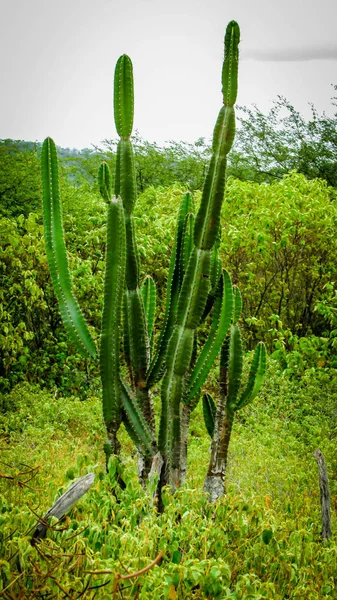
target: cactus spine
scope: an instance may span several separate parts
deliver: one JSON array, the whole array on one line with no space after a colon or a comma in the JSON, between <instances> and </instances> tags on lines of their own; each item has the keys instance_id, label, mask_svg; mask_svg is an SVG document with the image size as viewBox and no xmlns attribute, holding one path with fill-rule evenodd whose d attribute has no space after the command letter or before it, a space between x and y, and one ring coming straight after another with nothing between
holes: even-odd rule
<instances>
[{"instance_id":1,"label":"cactus spine","mask_svg":"<svg viewBox=\"0 0 337 600\"><path fill-rule=\"evenodd\" d=\"M233 290L229 275L222 267L218 254L220 231L220 213L224 195L227 156L233 143L235 132L234 106L237 94L239 26L232 20L227 27L225 38L225 54L222 73L223 103L214 128L211 158L203 189L200 206L195 218L191 193L184 194L180 206L168 277L164 323L155 348L153 343L156 291L154 282L149 275L141 285L133 213L137 195L134 156L131 140L134 111L133 75L131 59L124 54L117 62L114 80L114 118L119 140L117 148L114 193L109 169L105 163L100 166L98 177L99 188L108 210L104 302L99 354L103 402L103 414L109 440L105 447L107 458L112 453L119 455L118 431L122 421L138 449L140 460L140 479L144 482L151 470L159 475L159 501L162 484L170 483L174 491L184 479L186 468L187 436L190 414L198 402L201 389L222 346L222 364L231 374L227 407L242 407L257 391L262 368L260 354L256 359L246 391L237 402L237 381L240 375L241 343L236 324L240 301L238 293ZM48 137L43 146L42 168L44 219L47 254L53 283L60 305L62 317L70 337L84 356L95 358L95 345L72 291L63 232L55 145ZM158 440L155 439L155 424L150 389L161 380L161 411ZM204 401L209 431L217 431L219 417L211 398ZM202 350L198 353L197 330L209 313L212 317L210 331ZM124 343L124 357L129 373L129 382L122 381L120 370L121 335ZM228 343L223 344L229 330Z\"/></svg>"}]
</instances>

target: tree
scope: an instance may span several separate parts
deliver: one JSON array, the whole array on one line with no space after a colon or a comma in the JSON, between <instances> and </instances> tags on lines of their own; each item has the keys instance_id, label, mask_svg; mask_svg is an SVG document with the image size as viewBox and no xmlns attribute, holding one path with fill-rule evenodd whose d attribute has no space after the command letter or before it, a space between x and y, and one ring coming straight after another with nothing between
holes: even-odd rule
<instances>
[{"instance_id":1,"label":"tree","mask_svg":"<svg viewBox=\"0 0 337 600\"><path fill-rule=\"evenodd\" d=\"M205 175L207 166L211 153L210 146L206 144L204 138L200 138L194 143L169 141L165 146L160 146L156 143L144 140L137 132L131 137L135 154L135 162L137 189L141 193L151 186L161 186L168 187L175 183L179 183L191 190L201 189ZM115 157L117 140L111 139L103 142L108 154ZM114 173L114 164L110 164Z\"/></svg>"},{"instance_id":2,"label":"tree","mask_svg":"<svg viewBox=\"0 0 337 600\"><path fill-rule=\"evenodd\" d=\"M18 216L22 213L26 218L30 212L35 212L39 210L41 201L41 188L39 170L39 161L36 150L38 145L32 143L7 139L5 140L0 140L0 216Z\"/></svg>"},{"instance_id":3,"label":"tree","mask_svg":"<svg viewBox=\"0 0 337 600\"><path fill-rule=\"evenodd\" d=\"M273 103L273 107L267 115L263 114L255 104L252 108L241 107L241 116L237 117L241 125L238 129L235 148L230 158L230 174L242 180L252 180L258 182L271 182L294 170L305 175L309 179L320 178L326 180L329 186L337 187L337 110L332 117L327 117L325 113L320 115L312 103L311 105L311 118L307 122L285 97L279 96ZM332 106L337 107L335 96L331 100Z\"/></svg>"}]
</instances>

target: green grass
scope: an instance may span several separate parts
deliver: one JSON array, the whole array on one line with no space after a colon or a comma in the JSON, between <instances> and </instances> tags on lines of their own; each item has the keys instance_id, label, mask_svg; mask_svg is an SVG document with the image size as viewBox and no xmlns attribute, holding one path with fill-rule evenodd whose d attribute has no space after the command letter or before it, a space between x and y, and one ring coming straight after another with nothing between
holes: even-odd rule
<instances>
[{"instance_id":1,"label":"green grass","mask_svg":"<svg viewBox=\"0 0 337 600\"><path fill-rule=\"evenodd\" d=\"M247 599L272 598L278 600L286 598L312 600L337 597L337 550L335 537L323 544L320 539L320 505L317 469L313 454L319 446L328 463L332 501L332 529L336 529L335 511L337 496L335 441L337 426L335 399L337 380L335 370L307 371L301 380L292 380L281 373L271 359L269 372L261 394L253 404L245 409L235 423L230 449L226 498L210 506L201 491L207 466L210 441L204 428L200 405L194 412L190 428L189 473L185 486L172 497L165 493L166 511L159 517L149 495L138 486L135 451L125 432L121 433L124 456L123 475L127 484L126 490L120 491L116 484L116 465L111 462L109 475L105 476L103 445L105 437L102 421L100 398L94 397L82 402L74 397L65 399L22 384L1 400L0 413L0 598L114 598L113 583L117 573L135 572L151 563L162 549L164 554L161 562L142 575L120 582L114 597L128 599L220 598ZM52 525L45 540L33 549L30 539L37 521L74 479L92 471L96 474L95 484L61 522ZM87 573L101 570L112 571L107 574Z\"/></svg>"}]
</instances>

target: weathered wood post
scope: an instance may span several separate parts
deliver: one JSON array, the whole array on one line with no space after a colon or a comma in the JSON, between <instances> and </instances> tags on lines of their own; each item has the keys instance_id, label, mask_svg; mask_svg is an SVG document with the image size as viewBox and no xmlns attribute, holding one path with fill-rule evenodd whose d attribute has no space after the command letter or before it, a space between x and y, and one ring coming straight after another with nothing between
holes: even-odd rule
<instances>
[{"instance_id":1,"label":"weathered wood post","mask_svg":"<svg viewBox=\"0 0 337 600\"><path fill-rule=\"evenodd\" d=\"M94 473L89 473L76 481L75 481L47 512L37 525L31 540L31 544L34 546L38 541L46 536L49 518L53 516L59 519L61 519L66 513L90 488L94 482L95 477Z\"/></svg>"},{"instance_id":2,"label":"weathered wood post","mask_svg":"<svg viewBox=\"0 0 337 600\"><path fill-rule=\"evenodd\" d=\"M331 530L330 507L330 498L327 469L324 457L320 449L316 449L314 456L318 466L319 474L320 498L321 503L322 521L322 528L321 535L322 539L326 539L330 538L332 534Z\"/></svg>"}]
</instances>

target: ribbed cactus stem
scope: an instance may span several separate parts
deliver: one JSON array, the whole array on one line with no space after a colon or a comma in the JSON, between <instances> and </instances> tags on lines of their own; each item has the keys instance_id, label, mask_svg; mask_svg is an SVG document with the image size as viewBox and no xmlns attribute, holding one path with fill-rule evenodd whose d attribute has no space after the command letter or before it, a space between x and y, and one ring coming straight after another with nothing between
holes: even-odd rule
<instances>
[{"instance_id":1,"label":"ribbed cactus stem","mask_svg":"<svg viewBox=\"0 0 337 600\"><path fill-rule=\"evenodd\" d=\"M194 226L194 247L191 252L179 295L177 310L176 325L168 346L166 361L167 370L162 390L162 404L168 408L170 429L168 443L171 465L171 484L174 490L181 482L181 460L182 454L181 437L181 404L185 387L185 378L191 364L194 339L194 333L202 318L210 290L212 248L217 240L219 232L221 207L223 201L225 182L226 158L234 140L235 130L234 104L236 97L238 60L239 28L235 22L231 22L227 28L225 39L225 55L222 80L224 105L221 109L214 130L211 160L203 190L201 202Z\"/></svg>"},{"instance_id":2,"label":"ribbed cactus stem","mask_svg":"<svg viewBox=\"0 0 337 600\"><path fill-rule=\"evenodd\" d=\"M120 362L119 358L120 350L120 328L122 303L124 291L125 271L125 225L122 205L119 199L113 198L108 204L106 260L104 291L104 303L102 319L100 354L100 369L103 397L103 415L107 430L112 453L119 454L119 445L117 434L122 419L120 389ZM106 188L101 187L101 192L104 198Z\"/></svg>"},{"instance_id":3,"label":"ribbed cactus stem","mask_svg":"<svg viewBox=\"0 0 337 600\"><path fill-rule=\"evenodd\" d=\"M135 391L141 413L153 434L155 433L154 411L150 394L146 381L150 358L150 346L147 328L148 324L146 317L142 292L140 287L139 264L139 258L134 227L133 211L137 197L134 153L130 137L132 133L134 108L133 71L131 59L126 55L122 55L116 65L114 81L114 115L116 128L120 138L117 149L115 184L115 194L121 198L124 210L126 242L126 266L125 281L126 285L124 306L125 314L124 319L128 365L131 372L131 379L135 387ZM151 461L147 457L143 458L146 464L145 471L149 471L151 467Z\"/></svg>"},{"instance_id":4,"label":"ribbed cactus stem","mask_svg":"<svg viewBox=\"0 0 337 600\"><path fill-rule=\"evenodd\" d=\"M94 358L96 354L96 348L83 315L73 292L69 269L63 230L62 213L58 174L58 158L55 143L51 138L46 138L42 144L41 165L43 200L43 217L46 251L53 287L57 297L63 322L70 338L80 353L87 358Z\"/></svg>"}]
</instances>

